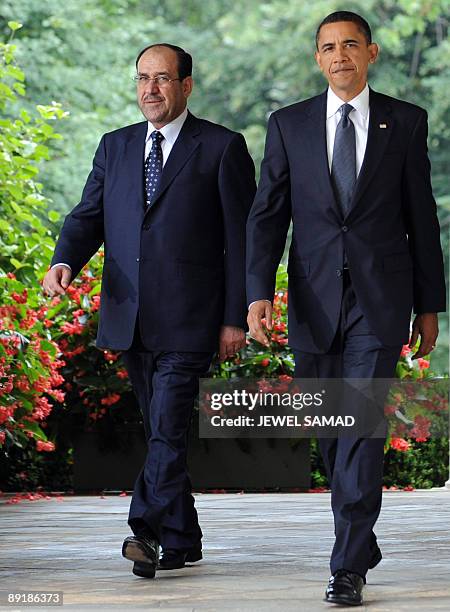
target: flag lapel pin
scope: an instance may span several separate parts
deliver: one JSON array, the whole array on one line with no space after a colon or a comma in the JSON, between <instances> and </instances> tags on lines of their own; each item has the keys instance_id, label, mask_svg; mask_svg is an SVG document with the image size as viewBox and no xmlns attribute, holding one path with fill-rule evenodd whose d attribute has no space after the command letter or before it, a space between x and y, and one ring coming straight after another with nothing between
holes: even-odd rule
<instances>
[{"instance_id":1,"label":"flag lapel pin","mask_svg":"<svg viewBox=\"0 0 450 612\"><path fill-rule=\"evenodd\" d=\"M387 124L385 123L380 123L379 126L381 129L385 129L387 128Z\"/></svg>"}]
</instances>

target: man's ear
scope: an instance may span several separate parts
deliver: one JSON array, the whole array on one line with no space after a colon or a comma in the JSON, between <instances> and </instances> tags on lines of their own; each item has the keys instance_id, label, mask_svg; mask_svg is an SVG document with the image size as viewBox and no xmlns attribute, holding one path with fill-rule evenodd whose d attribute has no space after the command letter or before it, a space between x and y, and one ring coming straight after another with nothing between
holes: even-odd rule
<instances>
[{"instance_id":1,"label":"man's ear","mask_svg":"<svg viewBox=\"0 0 450 612\"><path fill-rule=\"evenodd\" d=\"M375 63L377 60L379 53L379 48L377 44L376 43L372 43L368 45L369 55L369 63Z\"/></svg>"},{"instance_id":2,"label":"man's ear","mask_svg":"<svg viewBox=\"0 0 450 612\"><path fill-rule=\"evenodd\" d=\"M190 96L192 92L193 86L193 80L191 76L189 76L182 80L183 93L186 98Z\"/></svg>"},{"instance_id":3,"label":"man's ear","mask_svg":"<svg viewBox=\"0 0 450 612\"><path fill-rule=\"evenodd\" d=\"M315 53L315 59L318 66L321 71L323 71L322 65L321 62L321 57L319 52L317 50Z\"/></svg>"}]
</instances>

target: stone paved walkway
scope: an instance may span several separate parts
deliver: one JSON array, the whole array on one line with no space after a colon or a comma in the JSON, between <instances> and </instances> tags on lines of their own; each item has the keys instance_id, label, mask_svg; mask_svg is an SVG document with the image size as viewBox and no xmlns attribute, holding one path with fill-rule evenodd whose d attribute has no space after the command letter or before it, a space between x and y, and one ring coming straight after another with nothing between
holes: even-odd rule
<instances>
[{"instance_id":1,"label":"stone paved walkway","mask_svg":"<svg viewBox=\"0 0 450 612\"><path fill-rule=\"evenodd\" d=\"M328 560L332 542L332 528L329 493L317 494L206 494L197 496L197 506L204 534L205 559L194 567L168 572L158 572L155 580L140 579L131 574L131 563L121 557L121 542L129 532L126 521L130 497L108 496L78 496L32 502L24 501L16 505L6 503L6 495L0 500L0 589L64 591L64 609L123 610L146 609L190 610L297 611L333 610L337 608L321 601L328 576ZM406 610L450 610L450 490L389 492L384 494L383 507L377 531L385 559L375 570L370 571L365 592L365 606L372 612ZM31 610L24 607L0 607L5 610Z\"/></svg>"}]
</instances>

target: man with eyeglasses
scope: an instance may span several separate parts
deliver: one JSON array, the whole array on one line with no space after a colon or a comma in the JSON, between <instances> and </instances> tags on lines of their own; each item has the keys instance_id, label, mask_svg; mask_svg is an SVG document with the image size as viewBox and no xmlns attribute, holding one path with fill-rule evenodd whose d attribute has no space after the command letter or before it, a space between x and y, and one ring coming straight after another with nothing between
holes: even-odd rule
<instances>
[{"instance_id":1,"label":"man with eyeglasses","mask_svg":"<svg viewBox=\"0 0 450 612\"><path fill-rule=\"evenodd\" d=\"M289 344L294 352L296 378L392 379L403 344L410 342L411 349L421 337L416 359L432 351L438 334L437 312L446 310L446 295L438 219L430 181L430 166L427 154L427 113L417 106L373 91L367 84L368 66L376 61L379 47L372 42L370 26L360 15L343 10L325 17L316 33L316 60L330 87L320 95L274 112L270 117L258 191L248 220L247 285L250 335L268 346L263 323L271 330L275 277L291 220L294 226L289 256ZM382 555L373 529L381 508L384 436L370 431L367 437L350 434L337 438L318 439L330 485L335 528L335 542L331 557L331 575L324 598L331 604L361 605L366 573L381 561ZM340 410L358 414L358 402L349 403ZM412 308L415 313L411 337L409 327Z\"/></svg>"},{"instance_id":2,"label":"man with eyeglasses","mask_svg":"<svg viewBox=\"0 0 450 612\"><path fill-rule=\"evenodd\" d=\"M103 243L105 251L97 347L121 350L143 417L149 453L134 488L128 522L134 534L124 539L122 555L133 562L133 574L153 579L156 569L175 569L202 558L201 533L186 464L188 431L199 378L207 373L216 350L223 361L245 346L246 310L245 283L245 224L256 189L254 167L242 135L219 125L194 117L186 108L193 86L191 56L179 47L164 43L143 48L136 60L137 101L146 121L103 135L79 204L66 216L43 287L50 296L62 293Z\"/></svg>"}]
</instances>

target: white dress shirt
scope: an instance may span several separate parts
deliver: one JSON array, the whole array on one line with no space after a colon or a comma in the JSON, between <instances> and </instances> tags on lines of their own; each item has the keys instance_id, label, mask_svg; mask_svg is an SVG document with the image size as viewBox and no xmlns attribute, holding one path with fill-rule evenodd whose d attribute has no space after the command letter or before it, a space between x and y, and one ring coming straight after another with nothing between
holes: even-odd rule
<instances>
[{"instance_id":1,"label":"white dress shirt","mask_svg":"<svg viewBox=\"0 0 450 612\"><path fill-rule=\"evenodd\" d=\"M187 108L185 108L183 112L176 118L173 121L158 129L157 130L149 120L148 124L148 128L145 143L145 148L144 161L146 160L152 146L151 133L156 130L160 132L164 137L161 143L161 147L163 155L163 168L165 164L186 119L188 114Z\"/></svg>"},{"instance_id":2,"label":"white dress shirt","mask_svg":"<svg viewBox=\"0 0 450 612\"><path fill-rule=\"evenodd\" d=\"M185 108L183 112L175 119L158 130L165 138L161 141L161 147L163 155L163 168L177 139L188 114L187 108ZM145 143L144 163L151 149L152 145L151 133L156 129L150 121L148 121L148 126ZM72 268L67 263L55 263L51 268L52 269L57 266L64 266L70 269Z\"/></svg>"},{"instance_id":3,"label":"white dress shirt","mask_svg":"<svg viewBox=\"0 0 450 612\"><path fill-rule=\"evenodd\" d=\"M349 118L353 122L355 129L356 151L356 175L358 176L362 165L367 143L369 120L369 88L367 84L361 93L347 103L355 108L349 114ZM327 95L326 131L328 163L330 172L331 172L333 151L336 129L341 118L340 107L346 103L337 96L329 86Z\"/></svg>"},{"instance_id":4,"label":"white dress shirt","mask_svg":"<svg viewBox=\"0 0 450 612\"><path fill-rule=\"evenodd\" d=\"M367 83L361 93L347 103L355 108L349 113L349 117L353 123L355 128L356 152L356 177L359 174L364 158L367 143L369 120L369 88ZM337 96L329 86L327 94L326 128L327 150L329 169L331 173L334 142L337 126L341 118L340 107L346 103ZM250 308L254 302L251 302L248 308ZM272 303L272 300L263 300Z\"/></svg>"}]
</instances>

